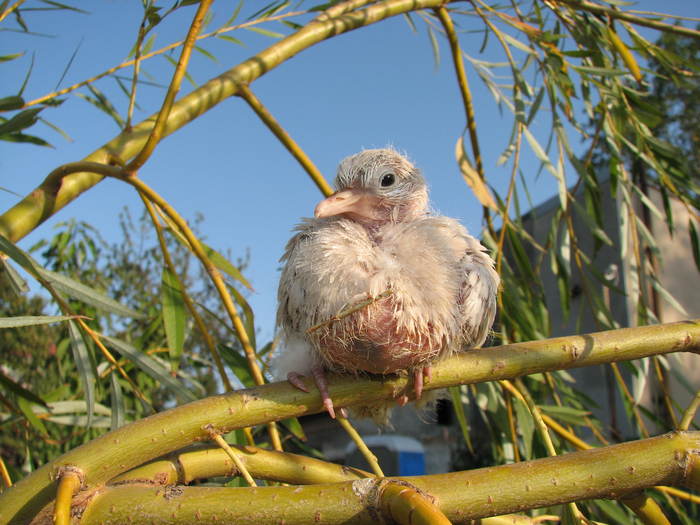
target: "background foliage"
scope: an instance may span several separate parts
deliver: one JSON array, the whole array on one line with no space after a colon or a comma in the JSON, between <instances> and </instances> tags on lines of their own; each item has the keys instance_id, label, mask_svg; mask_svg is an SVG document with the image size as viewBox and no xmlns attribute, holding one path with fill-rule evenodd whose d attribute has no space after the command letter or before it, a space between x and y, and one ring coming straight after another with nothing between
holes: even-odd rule
<instances>
[{"instance_id":1,"label":"background foliage","mask_svg":"<svg viewBox=\"0 0 700 525\"><path fill-rule=\"evenodd\" d=\"M682 242L690 246L695 265L700 268L698 234L698 109L700 32L692 28L696 20L677 21L664 15L635 12L618 2L540 1L491 4L477 0L462 2L347 1L323 4L274 1L239 21L242 1L222 28L207 28L207 2L143 2L143 14L130 60L96 77L32 101L23 99L31 68L20 90L0 98L0 140L48 146L33 126L40 120L58 128L50 113L68 97L79 96L115 121L121 134L80 162L58 168L20 203L0 216L3 258L1 314L8 320L0 332L0 400L2 407L0 454L14 480L107 430L215 392L262 383L272 343L257 345L254 314L245 297L251 287L244 276L248 260L231 261L202 242L200 220L189 226L141 178L159 141L229 96L241 96L300 163L323 193L331 191L318 169L256 97L253 81L307 46L320 45L338 33L403 14L410 25L426 24L437 57L439 38L449 41L465 114L465 134L457 143L456 158L464 178L483 208L484 242L491 248L503 281L493 345L551 337L553 309L582 323L590 317L598 329L619 328L618 317L605 297L623 291L601 271L596 258L606 248L629 260L636 288L625 290L636 314L632 326L659 322L658 298L675 303L659 277L664 264L649 223L652 215L674 233L679 227L671 203L680 202L686 211ZM623 437L591 415L592 402L565 371L553 371L510 382L490 382L451 390L465 439L454 465L459 467L527 460L577 448L570 437L578 432L597 447ZM135 187L147 208L136 222L126 210L121 217L123 241L109 246L88 222L65 221L54 235L25 252L13 244L107 175ZM267 50L174 101L183 80L195 83L186 70L192 48L207 58L206 38L235 39L235 24L253 27L272 39ZM498 162L511 166L512 177L505 193L490 185L479 146L480 128L467 78L483 82L512 124ZM534 181L521 172L521 156L526 148L540 160L540 173L557 181L558 202L544 235L536 238L527 227L528 189ZM665 394L666 414L654 414L641 406L615 365L615 378L635 433L625 439L646 438L650 421L669 431L690 413ZM182 9L193 15L188 45L153 51L151 35L157 26ZM563 511L564 519L589 519L622 523L634 521L633 513L622 505L597 499ZM32 33L24 17L32 9L82 10L75 6L46 1L0 3L0 20L6 29ZM278 426L260 426L245 433L245 439L279 448L281 439L302 447L303 432L295 419ZM134 123L141 86L147 82L170 85L157 119ZM503 54L501 63L485 62L470 50L461 50L455 25L499 43ZM660 493L653 497L681 524L697 519L697 499ZM620 203L629 237L615 242L617 225L603 221L603 208L611 197ZM163 55L175 66L173 79L148 77L146 71L153 55ZM129 102L125 113L100 88L103 77L117 82ZM538 430L538 410L567 430L549 441ZM547 296L541 276L550 271L559 288L555 303ZM626 364L633 377L648 374L649 360ZM27 295L26 276L44 286L44 296ZM572 289L580 286L584 307L571 309ZM639 28L659 29L659 40L650 41ZM584 223L595 241L591 245L576 226ZM654 358L651 366L663 373L664 361ZM476 427L489 438L473 442ZM194 46L196 33L210 35ZM1 57L4 62L18 58L19 52ZM612 195L600 190L609 179ZM546 121L547 134L534 130ZM242 432L228 437L243 442Z\"/></svg>"}]
</instances>

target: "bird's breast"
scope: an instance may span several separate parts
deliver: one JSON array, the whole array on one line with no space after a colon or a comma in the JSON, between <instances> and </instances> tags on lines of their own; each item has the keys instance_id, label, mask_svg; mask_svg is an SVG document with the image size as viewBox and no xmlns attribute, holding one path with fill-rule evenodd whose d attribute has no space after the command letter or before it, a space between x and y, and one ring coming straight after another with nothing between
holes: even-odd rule
<instances>
[{"instance_id":1,"label":"bird's breast","mask_svg":"<svg viewBox=\"0 0 700 525\"><path fill-rule=\"evenodd\" d=\"M361 371L380 374L391 373L424 365L435 359L440 353L445 345L445 340L432 326L422 327L419 331L412 326L410 319L405 319L400 305L390 296L329 326L320 336L318 340L321 355L329 368L346 371Z\"/></svg>"}]
</instances>

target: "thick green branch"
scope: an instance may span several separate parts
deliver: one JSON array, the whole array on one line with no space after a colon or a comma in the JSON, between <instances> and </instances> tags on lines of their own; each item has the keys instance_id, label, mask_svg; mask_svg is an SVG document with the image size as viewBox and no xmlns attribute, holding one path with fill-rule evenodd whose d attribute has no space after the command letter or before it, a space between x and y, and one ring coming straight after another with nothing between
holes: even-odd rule
<instances>
[{"instance_id":1,"label":"thick green branch","mask_svg":"<svg viewBox=\"0 0 700 525\"><path fill-rule=\"evenodd\" d=\"M599 498L615 498L658 484L687 485L688 468L696 458L700 440L700 432L669 434L654 438L532 461L462 472L400 479L435 497L440 510L454 523L466 523L470 520L580 500ZM373 510L377 503L378 486L383 480L365 479L341 483L295 487L263 487L247 489L180 487L170 492L161 488L143 485L110 487L102 491L88 504L81 521L82 525L122 523L129 517L144 516L143 524L167 519L169 523L215 523L219 521L234 523L277 524L283 520L286 525L305 524L320 520L324 523L377 523Z\"/></svg>"},{"instance_id":2,"label":"thick green branch","mask_svg":"<svg viewBox=\"0 0 700 525\"><path fill-rule=\"evenodd\" d=\"M67 453L37 470L0 495L0 523L21 523L54 497L56 473L67 464L79 467L85 474L88 487L99 486L128 469L199 440L208 439L204 425L211 424L222 432L301 415L321 412L323 407L317 390L305 394L284 381L203 399L144 419L104 435ZM426 389L444 388L453 385L511 378L550 370L574 368L683 351L700 353L700 320L616 330L473 350L455 356L436 365L431 380ZM406 378L393 376L362 378L331 375L330 394L338 407L359 404L367 404L396 396L405 390L409 396L412 391Z\"/></svg>"}]
</instances>

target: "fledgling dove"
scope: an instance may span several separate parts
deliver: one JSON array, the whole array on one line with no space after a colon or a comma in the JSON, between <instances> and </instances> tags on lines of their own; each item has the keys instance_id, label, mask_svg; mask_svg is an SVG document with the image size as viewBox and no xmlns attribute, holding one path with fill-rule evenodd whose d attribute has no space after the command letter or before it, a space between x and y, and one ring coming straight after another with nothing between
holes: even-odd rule
<instances>
[{"instance_id":1,"label":"fledgling dove","mask_svg":"<svg viewBox=\"0 0 700 525\"><path fill-rule=\"evenodd\" d=\"M326 410L335 418L333 403L328 392L325 372L389 374L405 371L412 375L415 398L420 399L425 379L429 382L431 364L455 352L481 346L494 320L499 279L492 260L478 240L468 234L465 228L454 219L430 214L428 207L428 191L422 175L408 160L392 149L372 149L350 156L340 163L335 181L336 193L316 205L315 218L304 219L287 245L281 261L285 263L279 283L277 321L282 337L280 353L271 366L276 377L285 377L300 390L308 391L301 378L311 373L319 390ZM371 303L349 315L337 315L362 302Z\"/></svg>"}]
</instances>

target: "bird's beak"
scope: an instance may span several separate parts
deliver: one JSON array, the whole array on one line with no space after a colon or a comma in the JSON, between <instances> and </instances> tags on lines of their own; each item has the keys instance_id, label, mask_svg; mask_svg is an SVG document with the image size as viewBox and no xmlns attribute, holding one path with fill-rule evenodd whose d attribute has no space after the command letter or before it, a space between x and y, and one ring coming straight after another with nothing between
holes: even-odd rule
<instances>
[{"instance_id":1,"label":"bird's beak","mask_svg":"<svg viewBox=\"0 0 700 525\"><path fill-rule=\"evenodd\" d=\"M379 197L363 190L350 189L335 193L324 200L318 203L314 211L315 217L319 218L328 217L345 214L371 220L378 220Z\"/></svg>"}]
</instances>

